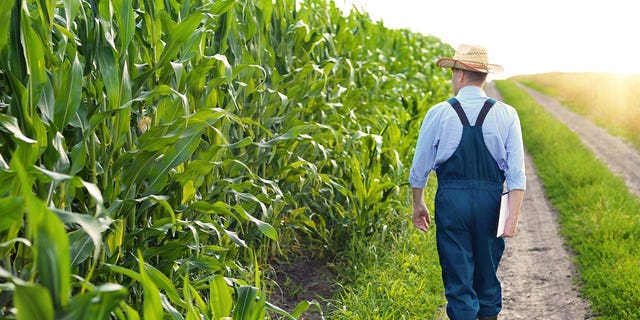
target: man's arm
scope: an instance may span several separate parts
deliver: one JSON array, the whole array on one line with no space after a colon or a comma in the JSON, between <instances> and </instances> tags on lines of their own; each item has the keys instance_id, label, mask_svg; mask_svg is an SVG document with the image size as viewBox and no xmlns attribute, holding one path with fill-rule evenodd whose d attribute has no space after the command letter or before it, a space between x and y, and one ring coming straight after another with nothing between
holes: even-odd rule
<instances>
[{"instance_id":1,"label":"man's arm","mask_svg":"<svg viewBox=\"0 0 640 320\"><path fill-rule=\"evenodd\" d=\"M524 148L519 117L516 111L514 120L509 129L508 137L506 142L508 170L505 174L507 182L507 186L509 191L508 199L509 215L505 224L505 229L502 237L513 237L516 233L519 214L523 199L526 186L525 164L524 157Z\"/></svg>"},{"instance_id":2,"label":"man's arm","mask_svg":"<svg viewBox=\"0 0 640 320\"><path fill-rule=\"evenodd\" d=\"M415 227L422 231L428 231L431 223L431 219L427 208L425 204L424 197L424 188L412 188L413 206L413 223Z\"/></svg>"}]
</instances>

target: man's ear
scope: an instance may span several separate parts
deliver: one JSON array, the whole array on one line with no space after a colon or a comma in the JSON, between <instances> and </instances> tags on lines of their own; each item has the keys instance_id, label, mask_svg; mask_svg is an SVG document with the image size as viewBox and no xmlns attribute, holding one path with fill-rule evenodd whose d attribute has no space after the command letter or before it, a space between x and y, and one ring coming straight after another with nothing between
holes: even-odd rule
<instances>
[{"instance_id":1,"label":"man's ear","mask_svg":"<svg viewBox=\"0 0 640 320\"><path fill-rule=\"evenodd\" d=\"M464 76L465 72L461 70L459 70L456 74L456 81L460 82L458 83L463 83L464 79Z\"/></svg>"}]
</instances>

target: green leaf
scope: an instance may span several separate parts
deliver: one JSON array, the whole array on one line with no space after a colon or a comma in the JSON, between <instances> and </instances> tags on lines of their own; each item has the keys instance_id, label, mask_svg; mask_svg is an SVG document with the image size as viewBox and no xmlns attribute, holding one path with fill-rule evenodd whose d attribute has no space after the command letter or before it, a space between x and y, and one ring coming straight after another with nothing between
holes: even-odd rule
<instances>
[{"instance_id":1,"label":"green leaf","mask_svg":"<svg viewBox=\"0 0 640 320\"><path fill-rule=\"evenodd\" d=\"M295 320L301 314L308 309L309 305L310 305L308 301L304 300L303 301L299 303L293 313L294 314L291 314L279 307L272 304L267 301L266 304L266 308L269 310L284 316L288 318L288 319ZM299 312L298 316L293 315L297 313L295 312Z\"/></svg>"},{"instance_id":2,"label":"green leaf","mask_svg":"<svg viewBox=\"0 0 640 320\"><path fill-rule=\"evenodd\" d=\"M297 318L301 316L303 312L305 312L309 308L311 304L309 301L305 300L304 300L299 303L298 304L294 310L291 315L295 318Z\"/></svg>"},{"instance_id":3,"label":"green leaf","mask_svg":"<svg viewBox=\"0 0 640 320\"><path fill-rule=\"evenodd\" d=\"M28 247L31 247L31 243L26 239L22 238L12 238L12 239L2 243L0 243L0 248L5 248L11 246L12 246L16 243L21 243ZM2 270L1 268L0 266L0 270Z\"/></svg>"},{"instance_id":4,"label":"green leaf","mask_svg":"<svg viewBox=\"0 0 640 320\"><path fill-rule=\"evenodd\" d=\"M65 306L70 296L71 290L70 257L69 244L65 228L61 221L49 210L43 204L40 208L42 217L37 226L37 235L35 243L37 259L37 266L38 272L41 282L49 291L52 295L55 306ZM35 209L31 205L30 210Z\"/></svg>"},{"instance_id":5,"label":"green leaf","mask_svg":"<svg viewBox=\"0 0 640 320\"><path fill-rule=\"evenodd\" d=\"M254 217L250 214L249 214L241 205L233 206L235 210L241 213L241 217L247 219L256 225L261 232L262 233L269 238L275 241L278 241L278 234L275 228L271 225ZM248 194L244 194L245 199L249 199L257 202L264 206L255 196ZM264 209L266 215L266 206ZM240 195L237 192L236 195Z\"/></svg>"},{"instance_id":6,"label":"green leaf","mask_svg":"<svg viewBox=\"0 0 640 320\"><path fill-rule=\"evenodd\" d=\"M17 1L0 1L0 53L7 43L9 39L9 32L11 20L11 15L14 7Z\"/></svg>"},{"instance_id":7,"label":"green leaf","mask_svg":"<svg viewBox=\"0 0 640 320\"><path fill-rule=\"evenodd\" d=\"M93 244L92 239L86 233L79 231L69 232L70 252L70 259L72 268L76 267L87 259L95 248Z\"/></svg>"},{"instance_id":8,"label":"green leaf","mask_svg":"<svg viewBox=\"0 0 640 320\"><path fill-rule=\"evenodd\" d=\"M193 302L192 295L192 287L189 282L187 275L183 276L183 289L182 291L186 301L186 320L197 320L199 312L197 310L196 306Z\"/></svg>"},{"instance_id":9,"label":"green leaf","mask_svg":"<svg viewBox=\"0 0 640 320\"><path fill-rule=\"evenodd\" d=\"M102 205L103 203L103 198L100 190L95 184L87 182L76 176L71 176L61 173L48 170L35 165L35 169L41 172L49 178L58 183L69 181L76 187L84 187L92 198L97 204Z\"/></svg>"},{"instance_id":10,"label":"green leaf","mask_svg":"<svg viewBox=\"0 0 640 320\"><path fill-rule=\"evenodd\" d=\"M210 283L209 293L210 297L210 309L212 310L214 319L218 319L226 317L230 315L232 308L233 301L232 296L232 288L228 284L224 277L220 275L215 275L213 279Z\"/></svg>"},{"instance_id":11,"label":"green leaf","mask_svg":"<svg viewBox=\"0 0 640 320\"><path fill-rule=\"evenodd\" d=\"M264 294L257 288L250 286L240 286L237 290L237 304L234 310L232 320L256 320L264 318L265 306L266 299Z\"/></svg>"},{"instance_id":12,"label":"green leaf","mask_svg":"<svg viewBox=\"0 0 640 320\"><path fill-rule=\"evenodd\" d=\"M66 231L61 221L47 207L44 202L35 197L31 189L34 182L32 176L28 174L20 157L15 157L12 162L20 183L20 190L28 212L27 221L31 227L29 231L33 233L34 244L35 268L40 281L51 295L53 303L56 307L66 306L71 292L71 283L69 247Z\"/></svg>"},{"instance_id":13,"label":"green leaf","mask_svg":"<svg viewBox=\"0 0 640 320\"><path fill-rule=\"evenodd\" d=\"M13 227L17 224L22 224L22 221L24 209L24 202L22 198L16 197L8 197L4 198L0 198L0 212L3 214L0 214L0 233Z\"/></svg>"},{"instance_id":14,"label":"green leaf","mask_svg":"<svg viewBox=\"0 0 640 320\"><path fill-rule=\"evenodd\" d=\"M72 63L68 61L64 62L60 71L54 74L54 84L56 100L54 112L54 123L57 129L61 131L65 128L79 108L82 99L83 77L83 68L76 53Z\"/></svg>"},{"instance_id":15,"label":"green leaf","mask_svg":"<svg viewBox=\"0 0 640 320\"><path fill-rule=\"evenodd\" d=\"M247 248L249 247L245 244L247 243L239 237L236 232L225 229L224 230L225 234L232 240L232 242L243 247Z\"/></svg>"},{"instance_id":16,"label":"green leaf","mask_svg":"<svg viewBox=\"0 0 640 320\"><path fill-rule=\"evenodd\" d=\"M213 58L223 63L225 72L225 77L228 83L231 83L233 74L233 70L226 56L219 54L217 54L213 56Z\"/></svg>"},{"instance_id":17,"label":"green leaf","mask_svg":"<svg viewBox=\"0 0 640 320\"><path fill-rule=\"evenodd\" d=\"M316 125L306 124L304 125L298 125L291 128L285 133L274 138L266 142L256 143L257 145L264 148L268 148L273 147L277 143L281 141L290 140L290 139L299 138L302 133L307 133L312 130L319 127Z\"/></svg>"},{"instance_id":18,"label":"green leaf","mask_svg":"<svg viewBox=\"0 0 640 320\"><path fill-rule=\"evenodd\" d=\"M174 320L184 320L184 316L175 308L167 298L165 295L161 294L160 296L162 305L165 310L172 316Z\"/></svg>"},{"instance_id":19,"label":"green leaf","mask_svg":"<svg viewBox=\"0 0 640 320\"><path fill-rule=\"evenodd\" d=\"M8 164L2 155L0 153L0 170L9 170L9 166ZM4 194L4 192L2 192L2 188L0 188L0 193ZM1 180L4 178L6 178L6 176L4 177L0 177L0 181Z\"/></svg>"},{"instance_id":20,"label":"green leaf","mask_svg":"<svg viewBox=\"0 0 640 320\"><path fill-rule=\"evenodd\" d=\"M219 119L227 114L224 112L218 112L217 110L203 109L188 117L186 127L182 132L178 141L170 146L162 155L159 160L153 166L149 174L152 177L144 194L153 194L158 192L163 188L167 178L167 173L172 169L190 159L201 141L201 135L204 130Z\"/></svg>"},{"instance_id":21,"label":"green leaf","mask_svg":"<svg viewBox=\"0 0 640 320\"><path fill-rule=\"evenodd\" d=\"M236 3L236 0L219 0L214 2L213 6L211 7L210 12L215 15L220 15L225 13L232 9L234 4Z\"/></svg>"},{"instance_id":22,"label":"green leaf","mask_svg":"<svg viewBox=\"0 0 640 320\"><path fill-rule=\"evenodd\" d=\"M188 311L187 315L187 319L197 320L201 318L201 312L198 310L207 310L207 306L203 299L198 292L189 281L189 275L185 274L183 277L183 295L187 303L186 307Z\"/></svg>"},{"instance_id":23,"label":"green leaf","mask_svg":"<svg viewBox=\"0 0 640 320\"><path fill-rule=\"evenodd\" d=\"M13 134L14 138L27 143L32 144L38 143L37 141L27 137L23 134L19 125L16 118L5 114L0 112L0 125Z\"/></svg>"},{"instance_id":24,"label":"green leaf","mask_svg":"<svg viewBox=\"0 0 640 320\"><path fill-rule=\"evenodd\" d=\"M169 17L165 14L160 15L164 23L170 25L167 31L168 41L162 52L158 66L170 66L169 62L174 59L180 49L190 38L194 36L196 28L201 24L204 17L202 13L194 12L181 22L177 24L172 23Z\"/></svg>"},{"instance_id":25,"label":"green leaf","mask_svg":"<svg viewBox=\"0 0 640 320\"><path fill-rule=\"evenodd\" d=\"M81 3L80 1L74 0L63 0L65 11L64 9L65 14L66 22L69 27L73 24L73 20L76 16L78 14Z\"/></svg>"},{"instance_id":26,"label":"green leaf","mask_svg":"<svg viewBox=\"0 0 640 320\"><path fill-rule=\"evenodd\" d=\"M40 286L28 284L20 284L16 283L15 286L14 299L17 312L17 320L32 320L36 319L41 320L54 320L54 311L50 294L50 291Z\"/></svg>"},{"instance_id":27,"label":"green leaf","mask_svg":"<svg viewBox=\"0 0 640 320\"><path fill-rule=\"evenodd\" d=\"M140 275L140 280L142 285L143 293L143 318L146 320L163 320L163 310L161 301L159 291L157 287L152 280L148 275L146 271L145 264L141 252L138 252L138 256Z\"/></svg>"},{"instance_id":28,"label":"green leaf","mask_svg":"<svg viewBox=\"0 0 640 320\"><path fill-rule=\"evenodd\" d=\"M190 209L193 209L202 212L210 213L214 213L220 215L233 216L230 205L224 202L220 201L216 201L215 203L211 203L204 201L198 201L190 206Z\"/></svg>"},{"instance_id":29,"label":"green leaf","mask_svg":"<svg viewBox=\"0 0 640 320\"><path fill-rule=\"evenodd\" d=\"M75 175L79 172L85 167L87 159L87 155L84 140L72 147L71 154L71 167L69 171L69 175Z\"/></svg>"},{"instance_id":30,"label":"green leaf","mask_svg":"<svg viewBox=\"0 0 640 320\"><path fill-rule=\"evenodd\" d=\"M115 67L117 65L114 53L112 47L110 46L104 40L101 42L96 42L96 61L98 64L98 68L106 89L109 107L108 110L111 111L118 109L120 106L120 94L119 90L120 86L120 75L118 71L120 68Z\"/></svg>"},{"instance_id":31,"label":"green leaf","mask_svg":"<svg viewBox=\"0 0 640 320\"><path fill-rule=\"evenodd\" d=\"M111 319L111 315L114 310L124 299L127 295L127 289L119 284L107 283L92 289L91 291L77 295L71 300L69 304L64 310L64 315L57 318L60 320L79 320L88 319L103 320Z\"/></svg>"},{"instance_id":32,"label":"green leaf","mask_svg":"<svg viewBox=\"0 0 640 320\"><path fill-rule=\"evenodd\" d=\"M30 88L30 93L34 96L39 96L41 85L47 80L46 75L46 68L44 46L42 41L39 37L29 21L31 20L26 6L24 6L21 11L21 17L22 21L20 25L20 40L23 51L22 53L26 61L27 73L30 77L29 81L31 85Z\"/></svg>"},{"instance_id":33,"label":"green leaf","mask_svg":"<svg viewBox=\"0 0 640 320\"><path fill-rule=\"evenodd\" d=\"M139 282L142 282L142 278L140 274L132 270L119 266L107 263L106 263L102 266L104 267L110 271L118 273L126 276Z\"/></svg>"},{"instance_id":34,"label":"green leaf","mask_svg":"<svg viewBox=\"0 0 640 320\"><path fill-rule=\"evenodd\" d=\"M180 297L173 282L165 275L157 269L151 265L145 262L145 270L150 278L156 286L165 291L172 302L184 308L185 303Z\"/></svg>"},{"instance_id":35,"label":"green leaf","mask_svg":"<svg viewBox=\"0 0 640 320\"><path fill-rule=\"evenodd\" d=\"M119 50L122 52L126 52L128 47L132 40L134 36L135 32L135 18L134 13L133 4L132 0L114 0L114 6L116 13L116 17L118 21L119 29L120 45Z\"/></svg>"},{"instance_id":36,"label":"green leaf","mask_svg":"<svg viewBox=\"0 0 640 320\"><path fill-rule=\"evenodd\" d=\"M66 172L70 165L69 159L67 155L66 146L64 140L64 136L59 132L55 132L51 141L51 152L49 156L50 163L54 163L53 167L55 171L62 172ZM54 154L53 150L57 151Z\"/></svg>"}]
</instances>

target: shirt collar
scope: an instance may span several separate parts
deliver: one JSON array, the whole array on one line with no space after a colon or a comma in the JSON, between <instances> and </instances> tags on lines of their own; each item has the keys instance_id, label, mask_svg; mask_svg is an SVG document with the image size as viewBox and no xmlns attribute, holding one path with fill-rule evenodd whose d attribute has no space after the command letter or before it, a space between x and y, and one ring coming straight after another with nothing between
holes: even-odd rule
<instances>
[{"instance_id":1,"label":"shirt collar","mask_svg":"<svg viewBox=\"0 0 640 320\"><path fill-rule=\"evenodd\" d=\"M459 90L457 95L456 98L462 99L479 98L477 97L487 98L487 96L483 89L479 87L475 86L465 86Z\"/></svg>"}]
</instances>

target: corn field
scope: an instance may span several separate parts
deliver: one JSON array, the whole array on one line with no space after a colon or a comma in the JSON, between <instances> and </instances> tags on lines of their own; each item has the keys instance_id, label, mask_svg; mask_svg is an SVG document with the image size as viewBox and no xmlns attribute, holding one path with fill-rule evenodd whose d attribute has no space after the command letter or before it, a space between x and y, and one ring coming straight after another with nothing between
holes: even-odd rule
<instances>
[{"instance_id":1,"label":"corn field","mask_svg":"<svg viewBox=\"0 0 640 320\"><path fill-rule=\"evenodd\" d=\"M433 66L438 57L452 54L452 49L438 39L403 30L391 30L355 9L347 16L326 0L73 0L1 0L0 13L0 317L23 319L232 319L297 318L310 304L302 301L295 311L286 311L269 302L262 273L272 257L289 254L291 246L304 245L328 255L338 253L351 238L369 236L406 211L406 171L425 108L449 95L446 71Z\"/></svg>"}]
</instances>

